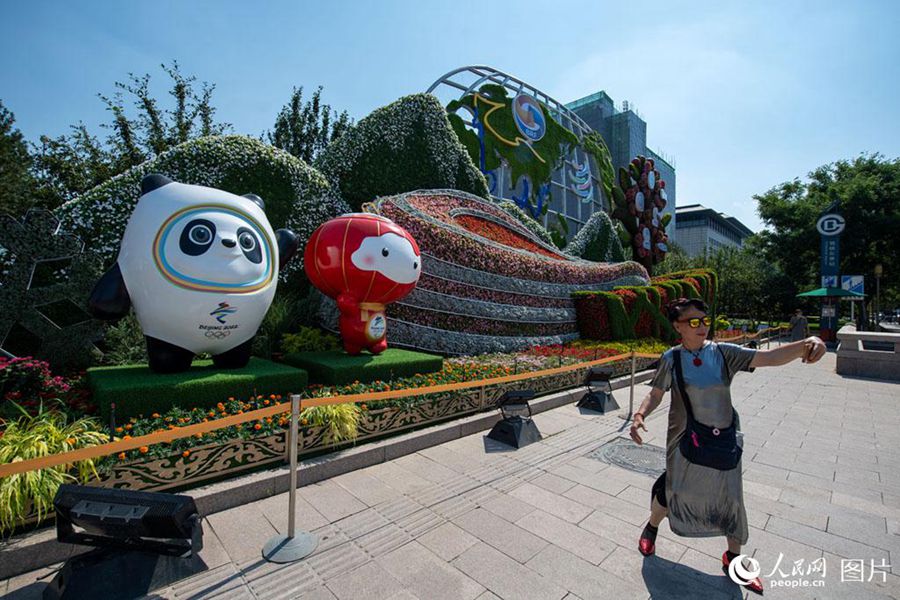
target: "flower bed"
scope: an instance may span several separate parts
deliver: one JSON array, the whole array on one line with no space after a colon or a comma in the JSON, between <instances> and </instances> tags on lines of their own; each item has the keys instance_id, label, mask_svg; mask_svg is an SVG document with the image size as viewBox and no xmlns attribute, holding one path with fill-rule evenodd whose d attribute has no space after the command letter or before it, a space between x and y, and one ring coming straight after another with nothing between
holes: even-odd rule
<instances>
[{"instance_id":1,"label":"flower bed","mask_svg":"<svg viewBox=\"0 0 900 600\"><path fill-rule=\"evenodd\" d=\"M223 478L284 461L286 452L285 444L289 415L285 412L271 417L126 452L96 461L100 478L90 484L106 487L152 490L186 489L204 482ZM639 340L625 344L599 344L584 340L566 345L535 346L519 353L495 353L446 359L442 371L394 380L336 386L309 385L304 396L314 397L409 389L468 381L475 381L575 364L627 352L633 347L639 351L656 353L667 346L652 340ZM522 381L441 393L413 395L408 397L355 405L356 441L371 439L485 410L492 410L505 391L522 387ZM134 437L186 425L211 421L265 407L283 400L277 393L239 398L230 397L211 408L174 408L164 413L129 419L114 431L116 438ZM301 419L300 454L320 453L332 449L333 426L309 412L318 410L306 408L300 417L310 413L310 420ZM584 383L586 368L566 373L538 376L524 382L540 395L574 387ZM616 375L628 373L630 360L609 365ZM639 369L654 361L639 359ZM37 515L32 515L28 522L34 523Z\"/></svg>"},{"instance_id":2,"label":"flower bed","mask_svg":"<svg viewBox=\"0 0 900 600\"><path fill-rule=\"evenodd\" d=\"M569 308L573 305L569 298L563 298L523 294L502 290L498 290L448 279L426 273L421 276L416 289L424 289L459 297L473 299L500 304L546 308Z\"/></svg>"},{"instance_id":3,"label":"flower bed","mask_svg":"<svg viewBox=\"0 0 900 600\"><path fill-rule=\"evenodd\" d=\"M576 322L537 322L507 321L462 315L411 307L401 303L395 303L387 306L387 317L457 332L471 333L485 335L510 336L550 336L577 332Z\"/></svg>"},{"instance_id":4,"label":"flower bed","mask_svg":"<svg viewBox=\"0 0 900 600\"><path fill-rule=\"evenodd\" d=\"M467 230L484 238L492 240L506 246L531 251L555 259L559 258L558 254L547 250L524 237L519 233L508 228L483 218L471 215L459 215L453 220Z\"/></svg>"},{"instance_id":5,"label":"flower bed","mask_svg":"<svg viewBox=\"0 0 900 600\"><path fill-rule=\"evenodd\" d=\"M508 214L483 199L452 191L414 192L413 193L379 199L376 204L377 212L389 218L410 232L424 252L479 270L533 280L575 284L582 283L603 283L629 276L639 277L647 281L646 271L638 263L624 262L616 264L588 262L561 254L552 258L476 237L445 216L452 208L467 208L485 212L504 220L524 232ZM544 244L535 235L535 244Z\"/></svg>"},{"instance_id":6,"label":"flower bed","mask_svg":"<svg viewBox=\"0 0 900 600\"><path fill-rule=\"evenodd\" d=\"M229 427L200 438L190 438L129 452L103 464L100 486L152 490L182 488L283 461L286 453L285 436L288 414L284 413L276 417L238 427ZM497 384L451 392L416 396L361 405L358 441L374 438L480 411L496 409L498 401L505 391L523 386L521 382ZM491 354L468 358L448 359L441 373L417 376L393 383L379 382L336 387L312 386L307 395L318 396L384 391L404 386L421 387L551 368L560 365L580 363L593 358L581 349L562 349L558 355L552 349L544 348L516 355ZM135 435L245 412L281 399L276 396L259 396L246 400L230 399L212 411L183 411L179 417L169 413L133 422L128 430ZM566 373L539 376L526 382L539 396L582 385L587 373L588 367ZM305 454L326 450L325 427L313 427L301 421L299 452ZM625 374L631 368L628 360L609 365L615 375ZM654 361L639 359L641 367ZM617 351L597 349L598 353L613 353Z\"/></svg>"}]
</instances>

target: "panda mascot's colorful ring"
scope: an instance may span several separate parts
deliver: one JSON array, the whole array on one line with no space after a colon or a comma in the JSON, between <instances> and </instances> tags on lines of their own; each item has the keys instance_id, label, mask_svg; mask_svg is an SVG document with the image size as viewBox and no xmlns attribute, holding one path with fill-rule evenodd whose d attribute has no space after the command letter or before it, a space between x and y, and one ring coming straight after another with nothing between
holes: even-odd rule
<instances>
[{"instance_id":1,"label":"panda mascot's colorful ring","mask_svg":"<svg viewBox=\"0 0 900 600\"><path fill-rule=\"evenodd\" d=\"M154 240L152 251L153 259L158 270L163 277L174 285L191 290L198 291L241 294L254 292L264 288L273 281L275 274L275 267L273 259L273 241L265 234L265 230L256 219L244 212L223 204L206 204L190 206L171 215L161 226ZM165 256L166 241L175 227L183 220L195 214L206 212L219 212L232 215L252 226L262 243L265 255L266 269L263 275L256 280L240 284L222 283L194 278L183 274L169 264Z\"/></svg>"}]
</instances>

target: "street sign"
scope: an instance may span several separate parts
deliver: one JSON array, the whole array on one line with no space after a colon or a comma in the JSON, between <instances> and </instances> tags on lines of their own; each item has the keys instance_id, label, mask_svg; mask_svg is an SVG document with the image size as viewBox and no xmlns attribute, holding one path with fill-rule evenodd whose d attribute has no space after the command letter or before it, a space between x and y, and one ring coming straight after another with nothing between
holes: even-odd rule
<instances>
[{"instance_id":1,"label":"street sign","mask_svg":"<svg viewBox=\"0 0 900 600\"><path fill-rule=\"evenodd\" d=\"M862 294L865 293L864 286L864 276L860 275L841 275L841 288L850 291Z\"/></svg>"},{"instance_id":2,"label":"street sign","mask_svg":"<svg viewBox=\"0 0 900 600\"><path fill-rule=\"evenodd\" d=\"M823 275L821 278L821 287L838 287L838 275Z\"/></svg>"}]
</instances>

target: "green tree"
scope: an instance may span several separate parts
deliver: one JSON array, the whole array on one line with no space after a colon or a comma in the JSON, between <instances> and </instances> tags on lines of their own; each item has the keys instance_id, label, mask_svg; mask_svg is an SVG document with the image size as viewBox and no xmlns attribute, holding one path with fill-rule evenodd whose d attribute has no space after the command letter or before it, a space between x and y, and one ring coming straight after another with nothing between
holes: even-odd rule
<instances>
[{"instance_id":1,"label":"green tree","mask_svg":"<svg viewBox=\"0 0 900 600\"><path fill-rule=\"evenodd\" d=\"M882 306L891 307L900 302L900 247L897 234L900 223L900 159L888 160L877 154L863 154L851 161L843 160L819 167L809 174L809 182L802 182L798 179L781 184L754 198L758 203L758 213L769 228L760 234L763 249L767 258L774 263L801 288L819 287L820 237L816 229L816 222L822 212L836 200L840 202L840 211L846 221L846 228L841 237L840 270L841 274L859 274L867 276L867 294L874 296L874 266L880 262L884 267L884 275L881 280Z\"/></svg>"},{"instance_id":2,"label":"green tree","mask_svg":"<svg viewBox=\"0 0 900 600\"><path fill-rule=\"evenodd\" d=\"M338 138L351 127L352 123L346 111L338 113L330 105L321 103L322 86L319 86L308 101L303 101L303 86L293 89L290 101L284 106L277 116L273 130L265 133L269 143L303 160L309 165L327 147L330 142Z\"/></svg>"},{"instance_id":3,"label":"green tree","mask_svg":"<svg viewBox=\"0 0 900 600\"><path fill-rule=\"evenodd\" d=\"M665 256L663 261L654 266L654 275L664 275L670 273L677 272L699 267L703 259L696 259L691 257L679 246L670 239L669 245L669 251Z\"/></svg>"},{"instance_id":4,"label":"green tree","mask_svg":"<svg viewBox=\"0 0 900 600\"><path fill-rule=\"evenodd\" d=\"M0 213L9 213L15 216L19 216L31 205L34 183L31 173L32 159L22 133L14 127L15 119L14 114L5 107L0 100Z\"/></svg>"},{"instance_id":5,"label":"green tree","mask_svg":"<svg viewBox=\"0 0 900 600\"><path fill-rule=\"evenodd\" d=\"M670 244L670 250L663 261L654 267L657 275L697 268L711 268L717 273L719 284L718 313L734 317L749 318L754 321L765 319L775 320L781 318L795 307L796 287L776 265L770 263L764 258L760 249L760 240L756 235L745 239L743 247L724 247L714 251L709 251L691 258L677 244Z\"/></svg>"},{"instance_id":6,"label":"green tree","mask_svg":"<svg viewBox=\"0 0 900 600\"><path fill-rule=\"evenodd\" d=\"M72 126L70 134L57 137L41 136L35 157L35 172L40 185L38 192L40 203L52 208L80 195L113 177L177 145L198 137L221 134L231 130L231 124L217 122L211 100L215 86L205 82L198 87L196 77L182 74L176 60L170 66L160 65L171 81L170 102L160 102L151 94L149 73L139 77L131 73L127 82L115 82L116 92L111 96L97 94L112 116L111 121L101 126L109 132L104 140L99 140L82 122ZM127 100L133 105L134 115L130 116Z\"/></svg>"}]
</instances>

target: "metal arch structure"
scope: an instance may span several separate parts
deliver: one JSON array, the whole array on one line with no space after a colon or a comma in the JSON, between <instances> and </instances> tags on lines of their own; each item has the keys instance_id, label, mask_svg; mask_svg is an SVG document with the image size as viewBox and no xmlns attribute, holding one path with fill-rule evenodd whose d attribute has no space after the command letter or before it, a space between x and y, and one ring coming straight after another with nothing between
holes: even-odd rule
<instances>
[{"instance_id":1,"label":"metal arch structure","mask_svg":"<svg viewBox=\"0 0 900 600\"><path fill-rule=\"evenodd\" d=\"M437 80L427 89L425 93L432 93L442 85L460 90L460 97L467 95L486 83L498 84L515 93L525 92L539 100L551 110L555 119L569 121L559 123L579 136L579 141L592 130L578 115L557 100L535 87L513 76L488 66L476 65L458 68L445 74ZM463 76L468 73L476 77L469 85L458 83L454 78Z\"/></svg>"},{"instance_id":2,"label":"metal arch structure","mask_svg":"<svg viewBox=\"0 0 900 600\"><path fill-rule=\"evenodd\" d=\"M542 221L546 228L551 222L551 217L558 213L570 220L569 237L573 236L595 211L609 209L609 199L604 200L598 167L594 158L580 146L570 151L561 168L554 172L551 179L551 187L561 193L562 198L558 204L555 199ZM458 68L446 73L429 86L426 92L438 96L446 106L445 97L459 99L476 92L483 84L494 84L502 86L513 94L526 93L541 102L559 124L575 134L580 141L593 130L576 113L548 94L512 75L486 65L472 65ZM579 162L589 165L590 179L596 192L589 201L578 199L574 187L570 187L572 177L567 176L567 168L580 169ZM505 183L501 183L493 194L497 199L514 200L511 193L504 195ZM506 167L501 167L499 180L504 181ZM509 187L514 189L518 182L509 182ZM574 204L575 210L570 210Z\"/></svg>"}]
</instances>

